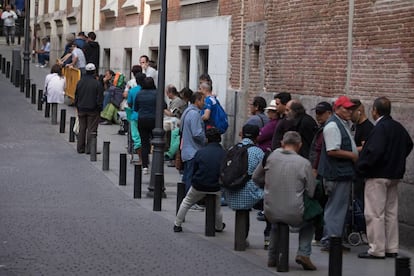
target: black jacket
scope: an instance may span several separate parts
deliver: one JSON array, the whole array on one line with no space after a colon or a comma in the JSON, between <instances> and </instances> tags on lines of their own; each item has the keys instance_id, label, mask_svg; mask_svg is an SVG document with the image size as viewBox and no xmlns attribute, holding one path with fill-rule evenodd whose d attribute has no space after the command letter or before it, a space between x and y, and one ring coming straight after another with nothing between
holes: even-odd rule
<instances>
[{"instance_id":1,"label":"black jacket","mask_svg":"<svg viewBox=\"0 0 414 276\"><path fill-rule=\"evenodd\" d=\"M86 64L91 63L92 63L97 67L95 68L99 69L100 51L100 47L99 43L94 41L91 41L85 44L83 49L86 61Z\"/></svg>"},{"instance_id":2,"label":"black jacket","mask_svg":"<svg viewBox=\"0 0 414 276\"><path fill-rule=\"evenodd\" d=\"M102 111L103 98L103 94L104 90L103 87L99 81L95 79L94 75L86 74L81 79L77 84L75 92L75 99L74 104L80 112L98 112Z\"/></svg>"},{"instance_id":3,"label":"black jacket","mask_svg":"<svg viewBox=\"0 0 414 276\"><path fill-rule=\"evenodd\" d=\"M413 146L413 142L409 134L403 126L398 122L393 120L391 116L384 116L374 127L367 139L360 154L359 158L356 164L357 172L360 175L366 178L377 178L398 179L402 179L404 175L406 167L406 159L412 150Z\"/></svg>"},{"instance_id":4,"label":"black jacket","mask_svg":"<svg viewBox=\"0 0 414 276\"><path fill-rule=\"evenodd\" d=\"M194 159L194 169L192 179L192 185L195 189L199 191L210 192L216 192L220 190L219 181L220 169L221 163L225 155L225 151L219 143L208 143L207 145L196 152Z\"/></svg>"}]
</instances>

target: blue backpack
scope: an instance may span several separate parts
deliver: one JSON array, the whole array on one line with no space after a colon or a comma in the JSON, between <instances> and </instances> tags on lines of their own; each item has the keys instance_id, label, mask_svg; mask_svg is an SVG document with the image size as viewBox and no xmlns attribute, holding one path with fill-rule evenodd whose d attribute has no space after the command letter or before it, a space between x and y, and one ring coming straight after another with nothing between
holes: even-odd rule
<instances>
[{"instance_id":1,"label":"blue backpack","mask_svg":"<svg viewBox=\"0 0 414 276\"><path fill-rule=\"evenodd\" d=\"M227 114L219 102L217 98L213 97L216 102L215 107L216 105L216 109L213 115L212 121L214 122L214 126L218 129L221 134L224 134L228 128L228 118Z\"/></svg>"}]
</instances>

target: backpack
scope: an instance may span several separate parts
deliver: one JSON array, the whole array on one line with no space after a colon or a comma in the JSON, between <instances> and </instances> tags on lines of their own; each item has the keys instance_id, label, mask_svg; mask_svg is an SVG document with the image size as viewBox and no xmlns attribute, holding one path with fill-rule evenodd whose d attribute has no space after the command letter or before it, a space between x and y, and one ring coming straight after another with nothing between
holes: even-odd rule
<instances>
[{"instance_id":1,"label":"backpack","mask_svg":"<svg viewBox=\"0 0 414 276\"><path fill-rule=\"evenodd\" d=\"M238 143L230 148L226 153L224 159L221 164L219 181L220 185L224 188L232 191L236 191L242 189L251 178L251 175L248 174L248 148L255 145L251 144L245 145Z\"/></svg>"},{"instance_id":2,"label":"backpack","mask_svg":"<svg viewBox=\"0 0 414 276\"><path fill-rule=\"evenodd\" d=\"M213 97L216 102L215 107L216 105L216 111L214 114L214 118L212 118L214 122L214 126L219 130L220 134L224 134L228 128L228 118L227 114L219 102L217 98Z\"/></svg>"}]
</instances>

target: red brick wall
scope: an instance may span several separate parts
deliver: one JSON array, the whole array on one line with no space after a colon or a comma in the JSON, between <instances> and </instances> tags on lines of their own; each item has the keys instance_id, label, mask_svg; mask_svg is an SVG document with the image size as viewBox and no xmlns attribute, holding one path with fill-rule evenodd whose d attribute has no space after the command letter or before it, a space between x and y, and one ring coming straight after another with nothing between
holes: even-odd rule
<instances>
[{"instance_id":1,"label":"red brick wall","mask_svg":"<svg viewBox=\"0 0 414 276\"><path fill-rule=\"evenodd\" d=\"M180 19L180 0L169 0L167 6L168 4L168 12L167 17L168 15L168 21L176 21Z\"/></svg>"},{"instance_id":2,"label":"red brick wall","mask_svg":"<svg viewBox=\"0 0 414 276\"><path fill-rule=\"evenodd\" d=\"M414 103L414 80L413 76L414 72L414 1L410 0L391 1L377 0L379 1L359 0L355 0L355 12L353 32L354 35L352 73L350 90L352 94L360 95L360 97L370 99L376 97L385 95L389 97L394 101Z\"/></svg>"}]
</instances>

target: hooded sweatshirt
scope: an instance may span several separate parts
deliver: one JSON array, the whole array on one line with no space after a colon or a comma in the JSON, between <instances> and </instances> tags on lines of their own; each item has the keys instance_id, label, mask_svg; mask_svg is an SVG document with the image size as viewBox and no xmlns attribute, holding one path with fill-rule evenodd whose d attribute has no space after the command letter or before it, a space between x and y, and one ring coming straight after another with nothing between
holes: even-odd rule
<instances>
[{"instance_id":1,"label":"hooded sweatshirt","mask_svg":"<svg viewBox=\"0 0 414 276\"><path fill-rule=\"evenodd\" d=\"M100 47L99 43L94 41L89 41L91 42L86 43L83 49L85 54L86 62L87 63L91 63L95 64L96 68L99 69L100 51Z\"/></svg>"}]
</instances>

